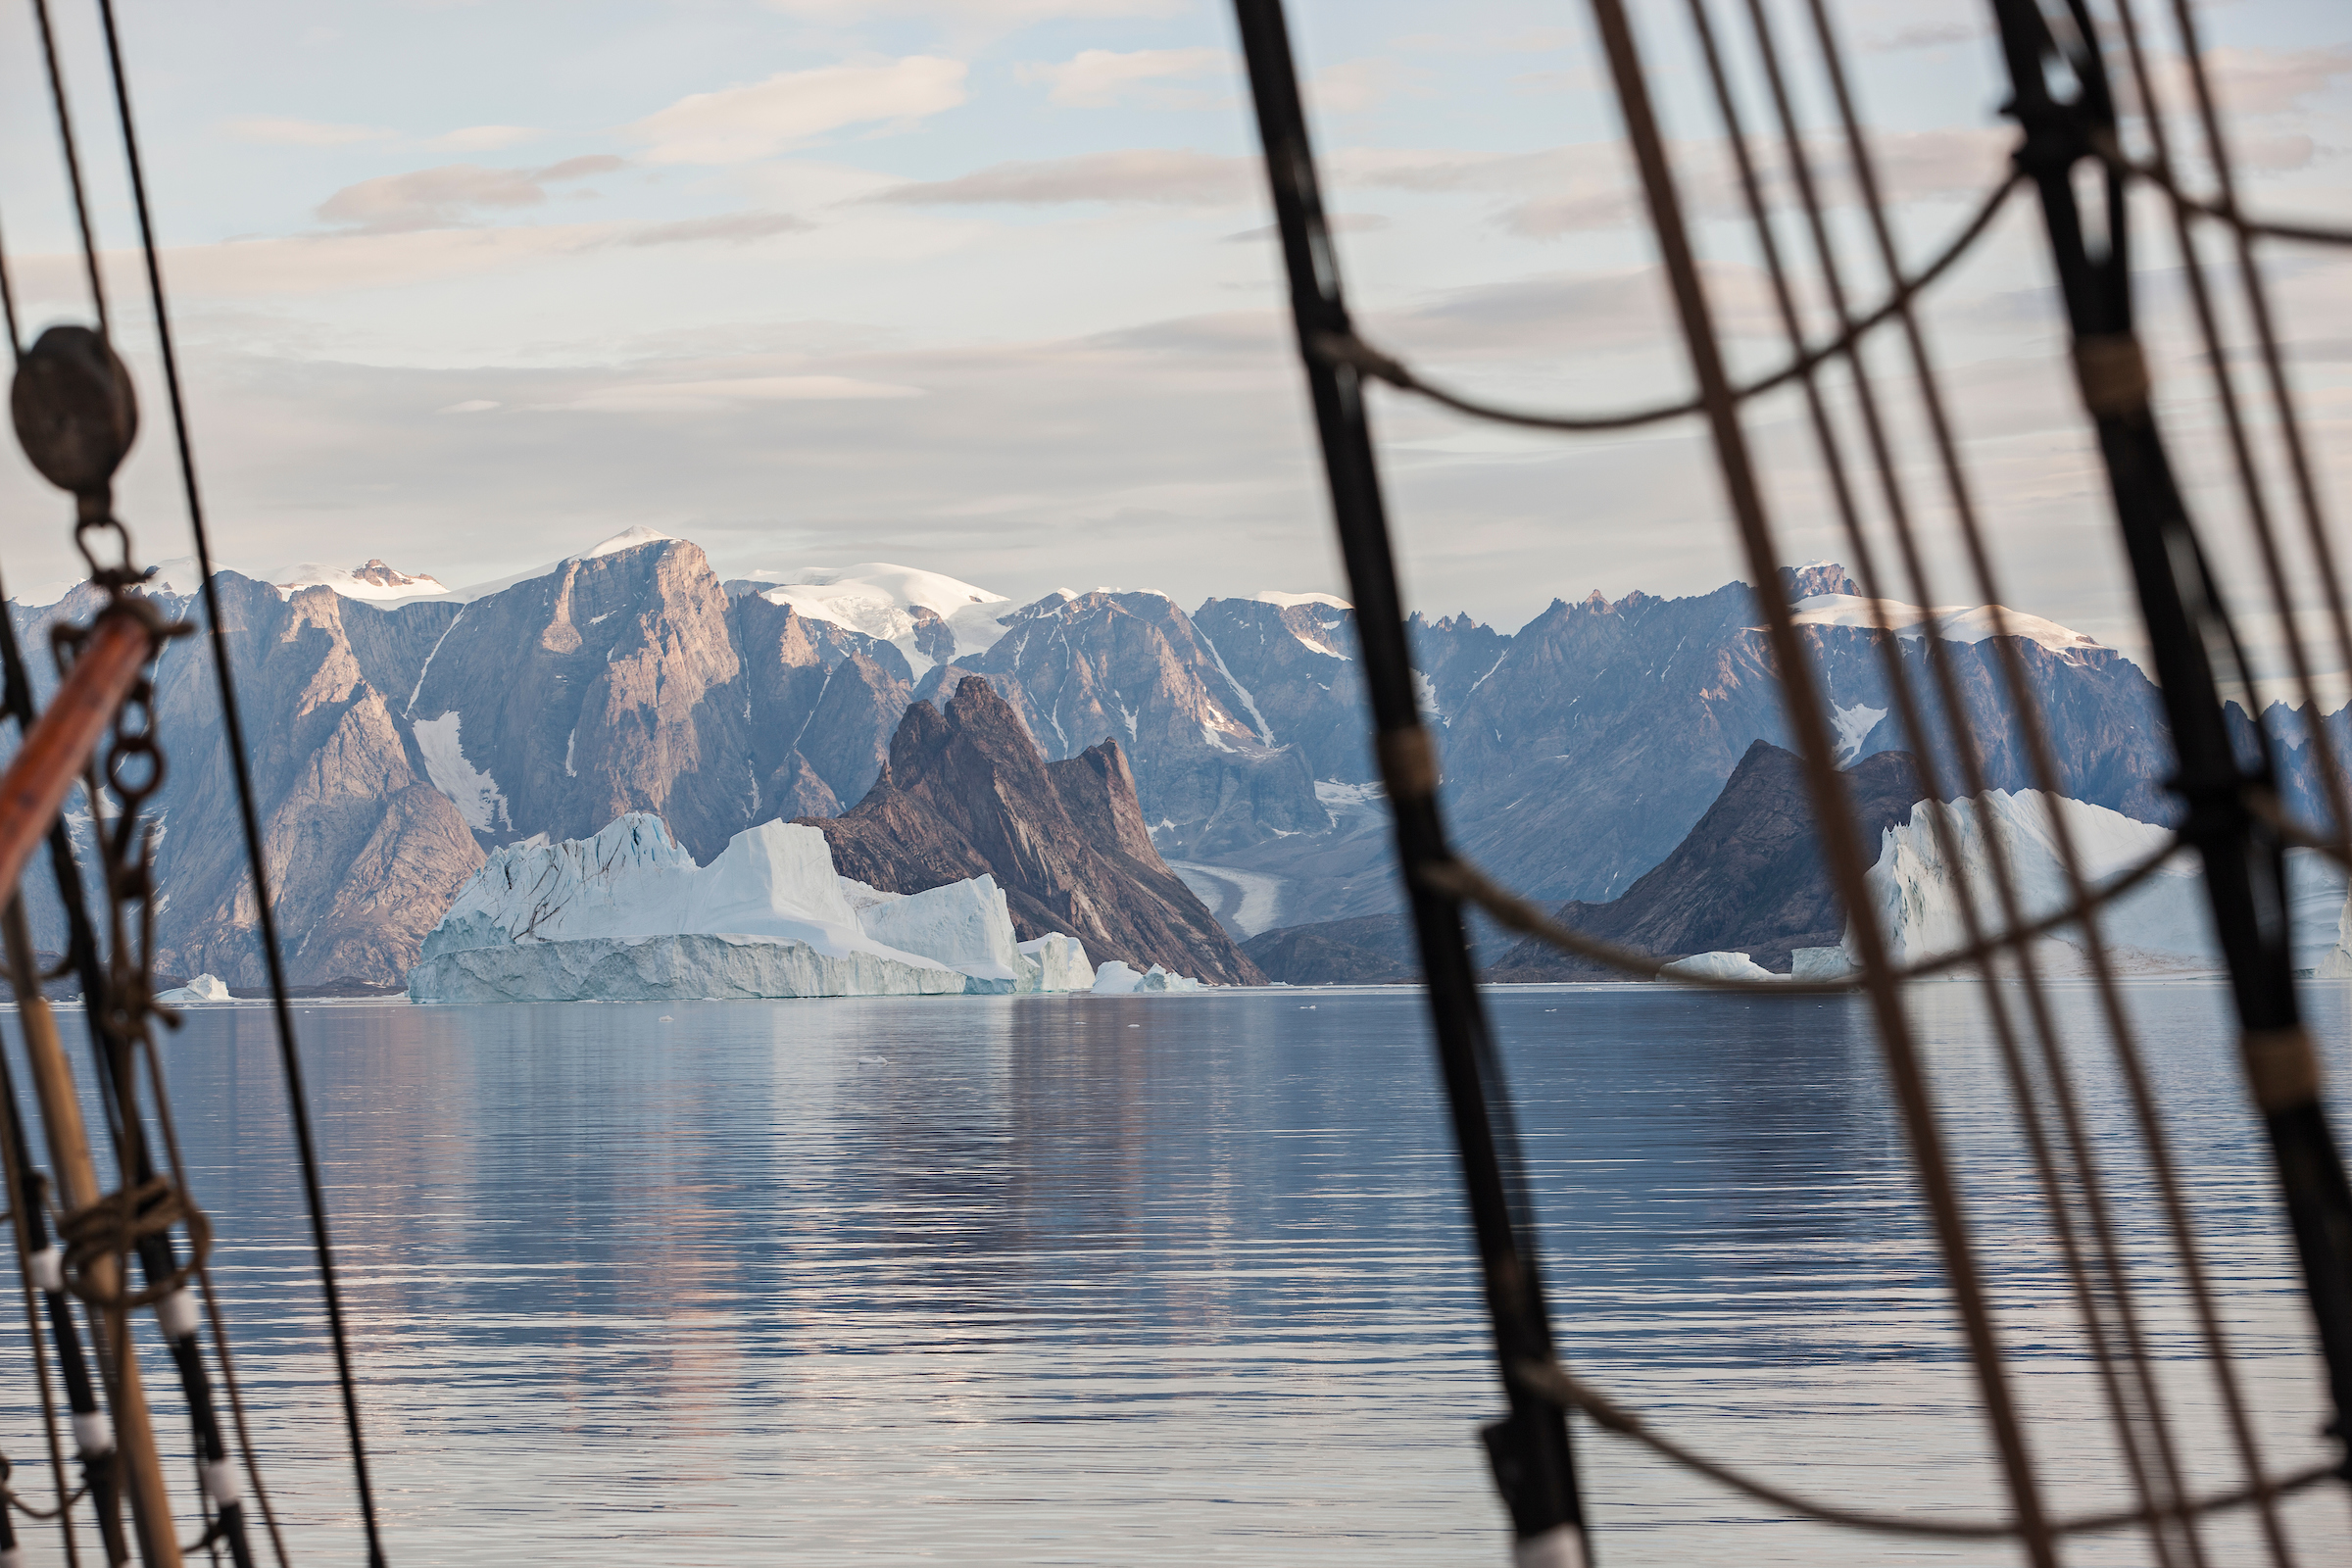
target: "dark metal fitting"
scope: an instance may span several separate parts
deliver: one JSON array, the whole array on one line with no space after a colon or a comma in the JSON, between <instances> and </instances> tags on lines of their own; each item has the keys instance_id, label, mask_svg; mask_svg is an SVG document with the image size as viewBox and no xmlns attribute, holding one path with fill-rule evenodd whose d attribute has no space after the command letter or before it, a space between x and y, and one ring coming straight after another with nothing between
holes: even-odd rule
<instances>
[{"instance_id":1,"label":"dark metal fitting","mask_svg":"<svg viewBox=\"0 0 2352 1568\"><path fill-rule=\"evenodd\" d=\"M33 466L53 484L85 499L93 493L103 495L137 435L138 417L135 390L127 368L99 333L83 326L63 325L47 328L21 361L11 392L12 415L19 441Z\"/></svg>"}]
</instances>

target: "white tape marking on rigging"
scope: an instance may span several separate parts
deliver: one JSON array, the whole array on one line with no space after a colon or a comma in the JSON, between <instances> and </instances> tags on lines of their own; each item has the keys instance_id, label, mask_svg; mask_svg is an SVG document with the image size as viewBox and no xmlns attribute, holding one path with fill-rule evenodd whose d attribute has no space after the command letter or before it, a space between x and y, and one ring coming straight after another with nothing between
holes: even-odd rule
<instances>
[{"instance_id":1,"label":"white tape marking on rigging","mask_svg":"<svg viewBox=\"0 0 2352 1568\"><path fill-rule=\"evenodd\" d=\"M1588 1562L1581 1531L1571 1525L1562 1525L1536 1537L1519 1541L1515 1544L1513 1557L1514 1568L1587 1568Z\"/></svg>"},{"instance_id":2,"label":"white tape marking on rigging","mask_svg":"<svg viewBox=\"0 0 2352 1568\"><path fill-rule=\"evenodd\" d=\"M167 1340L175 1340L191 1336L198 1332L201 1320L189 1291L181 1288L159 1299L154 1305L158 1322Z\"/></svg>"},{"instance_id":3,"label":"white tape marking on rigging","mask_svg":"<svg viewBox=\"0 0 2352 1568\"><path fill-rule=\"evenodd\" d=\"M63 1293L62 1252L54 1244L32 1254L26 1260L27 1267L37 1288L46 1294Z\"/></svg>"},{"instance_id":4,"label":"white tape marking on rigging","mask_svg":"<svg viewBox=\"0 0 2352 1568\"><path fill-rule=\"evenodd\" d=\"M203 1461L199 1465L204 1491L217 1507L224 1508L241 1502L241 1491L236 1466L233 1460L223 1459L217 1461Z\"/></svg>"},{"instance_id":5,"label":"white tape marking on rigging","mask_svg":"<svg viewBox=\"0 0 2352 1568\"><path fill-rule=\"evenodd\" d=\"M103 1410L73 1413L72 1424L77 1450L84 1456L98 1456L113 1452L115 1440L110 1418Z\"/></svg>"}]
</instances>

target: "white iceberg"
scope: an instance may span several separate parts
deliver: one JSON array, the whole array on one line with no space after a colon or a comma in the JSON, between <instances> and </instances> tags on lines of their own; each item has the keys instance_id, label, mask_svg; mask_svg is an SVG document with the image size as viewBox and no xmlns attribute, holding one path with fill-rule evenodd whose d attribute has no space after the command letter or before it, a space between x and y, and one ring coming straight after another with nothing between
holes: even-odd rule
<instances>
[{"instance_id":1,"label":"white iceberg","mask_svg":"<svg viewBox=\"0 0 2352 1568\"><path fill-rule=\"evenodd\" d=\"M1006 994L1037 989L1022 958L1009 916L1006 898L988 875L912 894L881 900L856 912L866 935L886 946L927 956L958 969L972 982L970 990L992 994Z\"/></svg>"},{"instance_id":2,"label":"white iceberg","mask_svg":"<svg viewBox=\"0 0 2352 1568\"><path fill-rule=\"evenodd\" d=\"M1756 980L1783 980L1790 977L1777 974L1754 962L1750 955L1743 952L1711 952L1691 956L1661 965L1659 976L1666 979L1684 978Z\"/></svg>"},{"instance_id":3,"label":"white iceberg","mask_svg":"<svg viewBox=\"0 0 2352 1568\"><path fill-rule=\"evenodd\" d=\"M1095 988L1097 973L1078 939L1058 932L1019 944L1018 950L1023 958L1036 966L1034 989L1047 993L1091 991Z\"/></svg>"},{"instance_id":4,"label":"white iceberg","mask_svg":"<svg viewBox=\"0 0 2352 1568\"><path fill-rule=\"evenodd\" d=\"M183 1005L195 1004L224 1003L233 1000L226 984L215 975L205 973L196 977L183 986L165 990L156 994L155 1000L169 1004Z\"/></svg>"},{"instance_id":5,"label":"white iceberg","mask_svg":"<svg viewBox=\"0 0 2352 1568\"><path fill-rule=\"evenodd\" d=\"M1970 800L1945 808L1918 802L1909 820L1886 830L1867 885L1893 962L1902 966L1969 946L1959 890L1964 881L1975 897L1981 922L1988 932L2007 927L1980 813ZM2219 965L2197 858L2181 854L2100 910L2100 931L2117 969L2127 972L2203 972ZM1984 800L2026 923L2066 908L2072 900L2051 825L2047 797L2036 791L1991 791ZM2060 799L2060 807L2086 878L2094 887L2132 867L2173 841L2172 831L2080 800ZM2070 924L2036 943L2035 958L2048 972L2082 972L2084 934ZM1946 809L1960 864L1946 862L1931 813ZM1971 970L1957 967L1948 974L1962 978Z\"/></svg>"},{"instance_id":6,"label":"white iceberg","mask_svg":"<svg viewBox=\"0 0 2352 1568\"><path fill-rule=\"evenodd\" d=\"M1857 967L1843 947L1795 948L1792 954L1791 979L1805 981L1831 981L1847 979L1858 973Z\"/></svg>"},{"instance_id":7,"label":"white iceberg","mask_svg":"<svg viewBox=\"0 0 2352 1568\"><path fill-rule=\"evenodd\" d=\"M494 852L424 942L408 989L416 1001L638 1000L1031 992L1040 988L1046 966L1020 952L1002 891L986 876L908 896L885 894L836 875L824 834L812 827L771 821L737 834L709 866L698 866L656 814L631 812L587 840L519 842ZM1056 961L1065 977L1073 969L1066 954Z\"/></svg>"},{"instance_id":8,"label":"white iceberg","mask_svg":"<svg viewBox=\"0 0 2352 1568\"><path fill-rule=\"evenodd\" d=\"M1172 973L1156 963L1140 974L1124 961L1113 959L1095 969L1092 990L1100 995L1152 993L1189 993L1204 990L1202 983L1196 979Z\"/></svg>"}]
</instances>

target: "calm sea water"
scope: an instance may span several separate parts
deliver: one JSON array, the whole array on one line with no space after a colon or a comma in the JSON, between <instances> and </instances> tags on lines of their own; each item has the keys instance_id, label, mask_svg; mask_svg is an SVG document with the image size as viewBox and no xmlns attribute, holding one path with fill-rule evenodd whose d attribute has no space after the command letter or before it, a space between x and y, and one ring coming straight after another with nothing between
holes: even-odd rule
<instances>
[{"instance_id":1,"label":"calm sea water","mask_svg":"<svg viewBox=\"0 0 2352 1568\"><path fill-rule=\"evenodd\" d=\"M1498 1408L1418 994L1268 992L1185 998L884 999L799 1003L453 1008L318 1004L300 1010L392 1557L396 1563L1482 1564L1506 1561L1504 1531L1473 1435ZM1868 1505L1984 1511L1997 1490L1865 1017L1853 1003L1614 988L1508 990L1494 997L1542 1206L1551 1290L1566 1355L1666 1429L1788 1484ZM273 1487L300 1561L359 1560L268 1016L247 1008L199 1011L166 1051L195 1182L222 1236L217 1266ZM2281 1466L2319 1458L2317 1364L2214 988L2179 983L2133 989L2270 1452ZM2096 1400L1970 989L1921 987L1920 1011L2043 1457L2067 1508L2122 1501ZM1855 1538L1781 1519L1582 1427L1579 1449L1604 1564L2009 1562L2005 1549ZM2143 1277L2203 1486L2232 1486L2210 1390L2167 1272ZM24 1390L22 1331L0 1331L0 1443L21 1462L39 1451ZM2288 1509L2307 1561L2341 1560L2351 1521L2340 1495L2309 1495ZM2067 994L2095 1122L2123 1131L2085 994ZM2144 1562L2145 1544L2122 1536L2075 1548L2070 1562ZM2346 998L2323 987L2314 1007L2342 1073ZM2145 1232L2144 1173L2120 1160L2111 1175ZM2234 1526L2212 1537L2216 1562L2249 1560Z\"/></svg>"}]
</instances>

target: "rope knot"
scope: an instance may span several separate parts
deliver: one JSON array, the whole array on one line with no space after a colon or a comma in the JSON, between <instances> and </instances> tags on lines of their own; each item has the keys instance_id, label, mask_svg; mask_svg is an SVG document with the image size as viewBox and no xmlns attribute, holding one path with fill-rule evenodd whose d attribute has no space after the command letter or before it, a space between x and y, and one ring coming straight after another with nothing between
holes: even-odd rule
<instances>
[{"instance_id":1,"label":"rope knot","mask_svg":"<svg viewBox=\"0 0 2352 1568\"><path fill-rule=\"evenodd\" d=\"M164 1175L158 1174L130 1189L114 1193L64 1216L57 1226L65 1247L64 1271L69 1290L91 1304L107 1310L127 1310L153 1303L180 1290L208 1256L212 1238L209 1221L204 1212ZM161 1279L151 1278L136 1292L127 1288L127 1259L145 1241L164 1236L184 1223L188 1237L187 1257ZM114 1266L111 1281L95 1266L110 1259Z\"/></svg>"}]
</instances>

